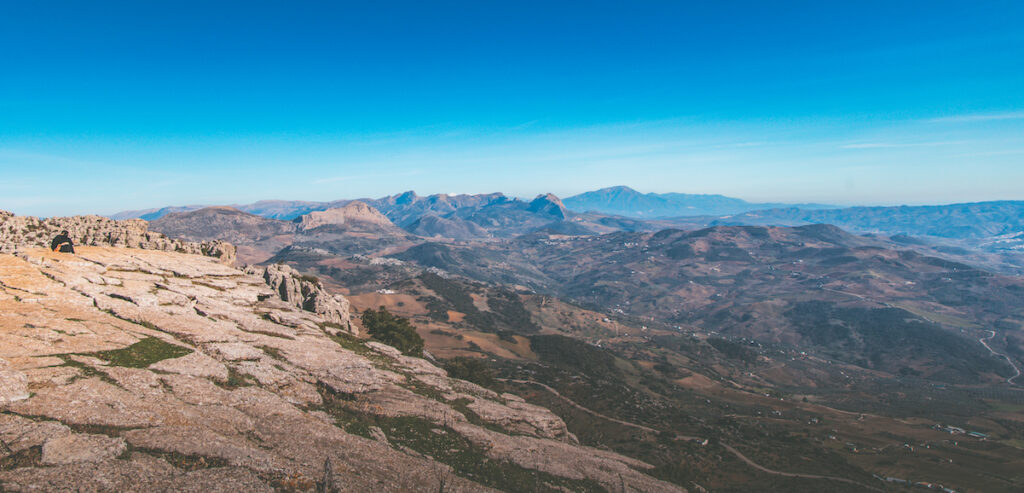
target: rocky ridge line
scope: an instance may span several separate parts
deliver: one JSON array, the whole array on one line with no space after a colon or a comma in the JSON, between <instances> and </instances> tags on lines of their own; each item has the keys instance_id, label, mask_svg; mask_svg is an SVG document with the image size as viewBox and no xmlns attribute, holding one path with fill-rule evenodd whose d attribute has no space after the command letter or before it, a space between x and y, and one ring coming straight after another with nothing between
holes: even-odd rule
<instances>
[{"instance_id":1,"label":"rocky ridge line","mask_svg":"<svg viewBox=\"0 0 1024 493\"><path fill-rule=\"evenodd\" d=\"M149 231L147 222L140 219L116 220L94 215L63 217L40 218L29 216L17 216L10 212L0 210L0 253L12 253L20 249L41 247L47 248L53 238L63 230L69 230L69 235L76 245L93 246L105 245L177 252L215 257L225 264L234 264L236 257L236 248L228 242L218 241L189 242L170 238L160 233Z\"/></svg>"}]
</instances>

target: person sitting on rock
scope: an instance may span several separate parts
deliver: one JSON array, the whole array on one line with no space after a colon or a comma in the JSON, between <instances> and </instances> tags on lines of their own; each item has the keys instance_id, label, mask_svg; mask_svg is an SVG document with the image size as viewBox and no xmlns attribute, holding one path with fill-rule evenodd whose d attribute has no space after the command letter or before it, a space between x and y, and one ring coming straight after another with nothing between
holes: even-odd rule
<instances>
[{"instance_id":1,"label":"person sitting on rock","mask_svg":"<svg viewBox=\"0 0 1024 493\"><path fill-rule=\"evenodd\" d=\"M51 248L54 252L71 253L75 253L73 243L67 230L64 230L51 241Z\"/></svg>"}]
</instances>

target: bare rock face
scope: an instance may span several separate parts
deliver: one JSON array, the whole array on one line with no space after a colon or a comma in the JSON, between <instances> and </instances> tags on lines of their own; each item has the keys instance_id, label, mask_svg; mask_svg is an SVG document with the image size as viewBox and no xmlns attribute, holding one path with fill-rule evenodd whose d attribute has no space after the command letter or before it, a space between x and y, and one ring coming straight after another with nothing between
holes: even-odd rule
<instances>
[{"instance_id":1,"label":"bare rock face","mask_svg":"<svg viewBox=\"0 0 1024 493\"><path fill-rule=\"evenodd\" d=\"M6 360L0 359L0 405L26 399L30 396L27 387L28 380L25 374L10 369L10 365Z\"/></svg>"},{"instance_id":2,"label":"bare rock face","mask_svg":"<svg viewBox=\"0 0 1024 493\"><path fill-rule=\"evenodd\" d=\"M287 268L272 266L253 275L224 265L215 258L164 251L82 245L74 256L42 249L20 249L16 255L0 253L0 398L0 457L20 454L0 471L0 489L7 491L314 491L318 484L335 484L344 491L492 491L488 486L458 475L458 462L442 463L454 437L479 450L479 461L542 472L569 481L596 481L610 491L685 491L643 473L653 466L615 453L580 446L552 411L450 377L428 361L407 356L379 343L365 343L329 325L347 321L347 303L331 297L313 304L309 295L328 296ZM401 427L412 420L426 435L411 442Z\"/></svg>"},{"instance_id":3,"label":"bare rock face","mask_svg":"<svg viewBox=\"0 0 1024 493\"><path fill-rule=\"evenodd\" d=\"M179 252L209 256L218 258L225 264L233 264L236 257L236 250L234 246L223 241L189 242L169 238L160 233L149 231L147 222L140 219L133 219L118 221L96 215L50 218L42 219L29 216L16 216L9 212L0 210L0 252L11 253L21 248L48 247L52 239L63 230L67 230L69 235L76 245L94 246L103 245Z\"/></svg>"},{"instance_id":4,"label":"bare rock face","mask_svg":"<svg viewBox=\"0 0 1024 493\"><path fill-rule=\"evenodd\" d=\"M229 374L226 366L215 359L203 353L198 352L194 352L179 358L166 359L150 365L150 369L170 373L174 373L196 377L203 377L210 378L216 381L222 381L227 380Z\"/></svg>"},{"instance_id":5,"label":"bare rock face","mask_svg":"<svg viewBox=\"0 0 1024 493\"><path fill-rule=\"evenodd\" d=\"M42 463L51 465L70 464L82 462L96 462L115 458L126 450L126 445L124 439L109 437L104 435L78 434L69 433L65 435L49 439L42 445Z\"/></svg>"},{"instance_id":6,"label":"bare rock face","mask_svg":"<svg viewBox=\"0 0 1024 493\"><path fill-rule=\"evenodd\" d=\"M388 218L372 207L362 202L353 201L340 208L329 209L324 211L316 211L296 218L300 230L310 230L324 226L344 226L354 228L375 228L392 229L396 228Z\"/></svg>"},{"instance_id":7,"label":"bare rock face","mask_svg":"<svg viewBox=\"0 0 1024 493\"><path fill-rule=\"evenodd\" d=\"M244 272L254 275L261 276L281 300L295 307L320 315L328 322L349 327L349 301L342 296L327 293L317 281L311 279L303 278L296 270L289 266L281 264L273 264L265 267L257 266L248 266Z\"/></svg>"}]
</instances>

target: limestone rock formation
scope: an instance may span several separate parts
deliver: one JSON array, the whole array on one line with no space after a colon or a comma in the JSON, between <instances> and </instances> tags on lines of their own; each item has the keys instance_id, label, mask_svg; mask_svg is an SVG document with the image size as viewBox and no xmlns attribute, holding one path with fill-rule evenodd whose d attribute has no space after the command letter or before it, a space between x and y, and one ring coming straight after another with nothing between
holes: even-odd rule
<instances>
[{"instance_id":1,"label":"limestone rock formation","mask_svg":"<svg viewBox=\"0 0 1024 493\"><path fill-rule=\"evenodd\" d=\"M365 229L392 229L396 228L389 219L372 207L360 201L353 201L340 208L329 209L322 211L315 211L300 217L295 220L301 230L310 230L325 226L342 226L348 229L358 228Z\"/></svg>"},{"instance_id":2,"label":"limestone rock formation","mask_svg":"<svg viewBox=\"0 0 1024 493\"><path fill-rule=\"evenodd\" d=\"M543 214L552 216L558 219L566 219L569 215L568 211L560 199L554 195L550 193L539 195L529 203L527 210L531 212Z\"/></svg>"},{"instance_id":3,"label":"limestone rock formation","mask_svg":"<svg viewBox=\"0 0 1024 493\"><path fill-rule=\"evenodd\" d=\"M0 369L0 437L6 466L0 470L0 491L313 491L318 484L332 483L343 491L437 491L489 491L511 476L541 478L527 487L567 491L596 483L611 491L683 491L643 472L652 466L624 456L579 445L560 418L544 408L453 378L426 360L405 356L390 347L327 331L336 327L326 318L343 313L339 306L320 314L295 306L297 296L308 297L289 269L271 268L258 276L221 264L214 258L166 251L82 246L75 256L21 247L15 254L0 253L0 357L10 365ZM485 461L495 474L479 474L463 469L466 460ZM283 279L273 289L263 281L268 272Z\"/></svg>"},{"instance_id":4,"label":"limestone rock formation","mask_svg":"<svg viewBox=\"0 0 1024 493\"><path fill-rule=\"evenodd\" d=\"M216 257L226 264L234 264L236 252L234 245L221 241L188 242L169 238L160 233L149 231L147 222L140 219L133 219L117 221L104 217L92 215L85 216L41 218L26 216L16 216L9 212L0 210L0 252L11 253L19 248L38 247L48 247L52 238L64 230L68 230L70 236L76 245L96 246L101 245L171 251Z\"/></svg>"},{"instance_id":5,"label":"limestone rock formation","mask_svg":"<svg viewBox=\"0 0 1024 493\"><path fill-rule=\"evenodd\" d=\"M303 277L292 267L282 264L272 264L267 266L249 266L245 269L246 273L261 276L280 299L296 307L320 315L328 322L342 326L349 327L349 301L340 295L333 295L325 291L318 281Z\"/></svg>"}]
</instances>

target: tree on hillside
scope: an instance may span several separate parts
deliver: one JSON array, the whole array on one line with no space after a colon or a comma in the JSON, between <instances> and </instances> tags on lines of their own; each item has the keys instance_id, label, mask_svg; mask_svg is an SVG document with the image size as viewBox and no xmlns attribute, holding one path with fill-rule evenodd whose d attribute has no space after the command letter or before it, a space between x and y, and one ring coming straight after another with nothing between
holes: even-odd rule
<instances>
[{"instance_id":1,"label":"tree on hillside","mask_svg":"<svg viewBox=\"0 0 1024 493\"><path fill-rule=\"evenodd\" d=\"M378 310L368 309L363 313L361 320L368 333L375 339L398 349L407 355L416 356L422 356L424 341L417 333L408 319L394 315L387 311L382 305Z\"/></svg>"}]
</instances>

